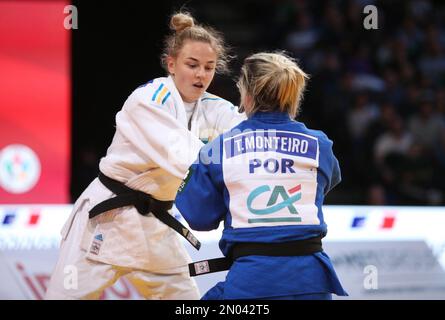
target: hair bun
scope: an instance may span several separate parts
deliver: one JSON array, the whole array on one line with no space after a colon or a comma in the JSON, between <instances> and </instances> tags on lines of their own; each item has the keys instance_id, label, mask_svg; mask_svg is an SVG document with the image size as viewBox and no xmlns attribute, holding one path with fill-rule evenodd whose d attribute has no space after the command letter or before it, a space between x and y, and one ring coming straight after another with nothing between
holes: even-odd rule
<instances>
[{"instance_id":1,"label":"hair bun","mask_svg":"<svg viewBox=\"0 0 445 320\"><path fill-rule=\"evenodd\" d=\"M176 32L180 32L187 28L191 27L195 25L193 17L187 13L176 13L171 17L170 24L170 28Z\"/></svg>"}]
</instances>

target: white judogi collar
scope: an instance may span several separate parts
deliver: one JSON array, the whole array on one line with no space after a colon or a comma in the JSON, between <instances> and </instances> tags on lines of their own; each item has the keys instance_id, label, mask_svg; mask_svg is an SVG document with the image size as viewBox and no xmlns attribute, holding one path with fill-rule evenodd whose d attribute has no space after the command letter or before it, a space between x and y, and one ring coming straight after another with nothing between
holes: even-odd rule
<instances>
[{"instance_id":1,"label":"white judogi collar","mask_svg":"<svg viewBox=\"0 0 445 320\"><path fill-rule=\"evenodd\" d=\"M171 76L167 76L166 85L169 88L174 99L175 106L177 113L177 120L183 123L186 128L188 128L188 119L185 106L183 101L177 89L173 79ZM191 126L190 131L197 137L201 136L199 130L200 130L198 120L199 120L199 116L202 111L202 105L201 101L201 97L195 102L195 106L190 120Z\"/></svg>"},{"instance_id":2,"label":"white judogi collar","mask_svg":"<svg viewBox=\"0 0 445 320\"><path fill-rule=\"evenodd\" d=\"M182 99L171 76L168 76L165 84L166 86L170 91L173 98L174 103L176 111L177 119L180 122L187 128L188 126L187 116L185 110L184 104Z\"/></svg>"},{"instance_id":3,"label":"white judogi collar","mask_svg":"<svg viewBox=\"0 0 445 320\"><path fill-rule=\"evenodd\" d=\"M187 103L189 102L184 102L184 105L186 113L188 124L189 131L191 128L191 122L196 110L197 101L193 101L195 102Z\"/></svg>"}]
</instances>

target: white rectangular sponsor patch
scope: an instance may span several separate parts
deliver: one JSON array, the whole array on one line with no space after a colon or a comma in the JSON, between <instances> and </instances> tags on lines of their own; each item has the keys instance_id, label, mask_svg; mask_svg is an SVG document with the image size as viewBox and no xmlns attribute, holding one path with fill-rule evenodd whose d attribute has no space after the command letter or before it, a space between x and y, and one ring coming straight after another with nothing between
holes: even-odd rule
<instances>
[{"instance_id":1,"label":"white rectangular sponsor patch","mask_svg":"<svg viewBox=\"0 0 445 320\"><path fill-rule=\"evenodd\" d=\"M208 261L202 261L194 264L196 274L198 275L199 274L208 273L210 270Z\"/></svg>"}]
</instances>

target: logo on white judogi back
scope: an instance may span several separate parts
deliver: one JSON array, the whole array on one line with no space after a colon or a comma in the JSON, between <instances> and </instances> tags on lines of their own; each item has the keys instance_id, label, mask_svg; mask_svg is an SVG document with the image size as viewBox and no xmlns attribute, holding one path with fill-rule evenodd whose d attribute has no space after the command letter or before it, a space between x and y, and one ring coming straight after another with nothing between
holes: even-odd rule
<instances>
[{"instance_id":1,"label":"logo on white judogi back","mask_svg":"<svg viewBox=\"0 0 445 320\"><path fill-rule=\"evenodd\" d=\"M282 185L273 186L273 190L269 185L263 185L253 190L249 195L247 199L247 208L252 213L259 216L258 218L249 218L247 223L276 222L301 222L301 217L297 216L298 212L294 204L301 199L301 184L299 184L287 191ZM263 193L271 194L265 208L255 208L254 205L255 199ZM288 210L291 216L287 217L267 217L267 216L285 208ZM282 201L278 201L280 197Z\"/></svg>"},{"instance_id":2,"label":"logo on white judogi back","mask_svg":"<svg viewBox=\"0 0 445 320\"><path fill-rule=\"evenodd\" d=\"M230 210L232 217L232 228L245 228L267 226L292 225L306 225L319 224L318 209L315 203L317 191L317 172L319 164L319 147L317 138L306 134L285 131L267 130L256 130L235 135L224 140L223 157L223 174L225 183L230 195Z\"/></svg>"}]
</instances>

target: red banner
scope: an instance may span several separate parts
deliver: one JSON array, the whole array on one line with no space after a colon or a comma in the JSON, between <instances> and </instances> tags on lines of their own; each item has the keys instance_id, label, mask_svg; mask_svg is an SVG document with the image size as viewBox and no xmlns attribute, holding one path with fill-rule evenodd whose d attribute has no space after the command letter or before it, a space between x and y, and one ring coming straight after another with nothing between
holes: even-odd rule
<instances>
[{"instance_id":1,"label":"red banner","mask_svg":"<svg viewBox=\"0 0 445 320\"><path fill-rule=\"evenodd\" d=\"M64 11L65 6L69 5L69 1L0 1L0 203L22 204L37 203L69 203L70 119L71 91L70 74L70 30L65 29L64 22L67 15Z\"/></svg>"}]
</instances>

